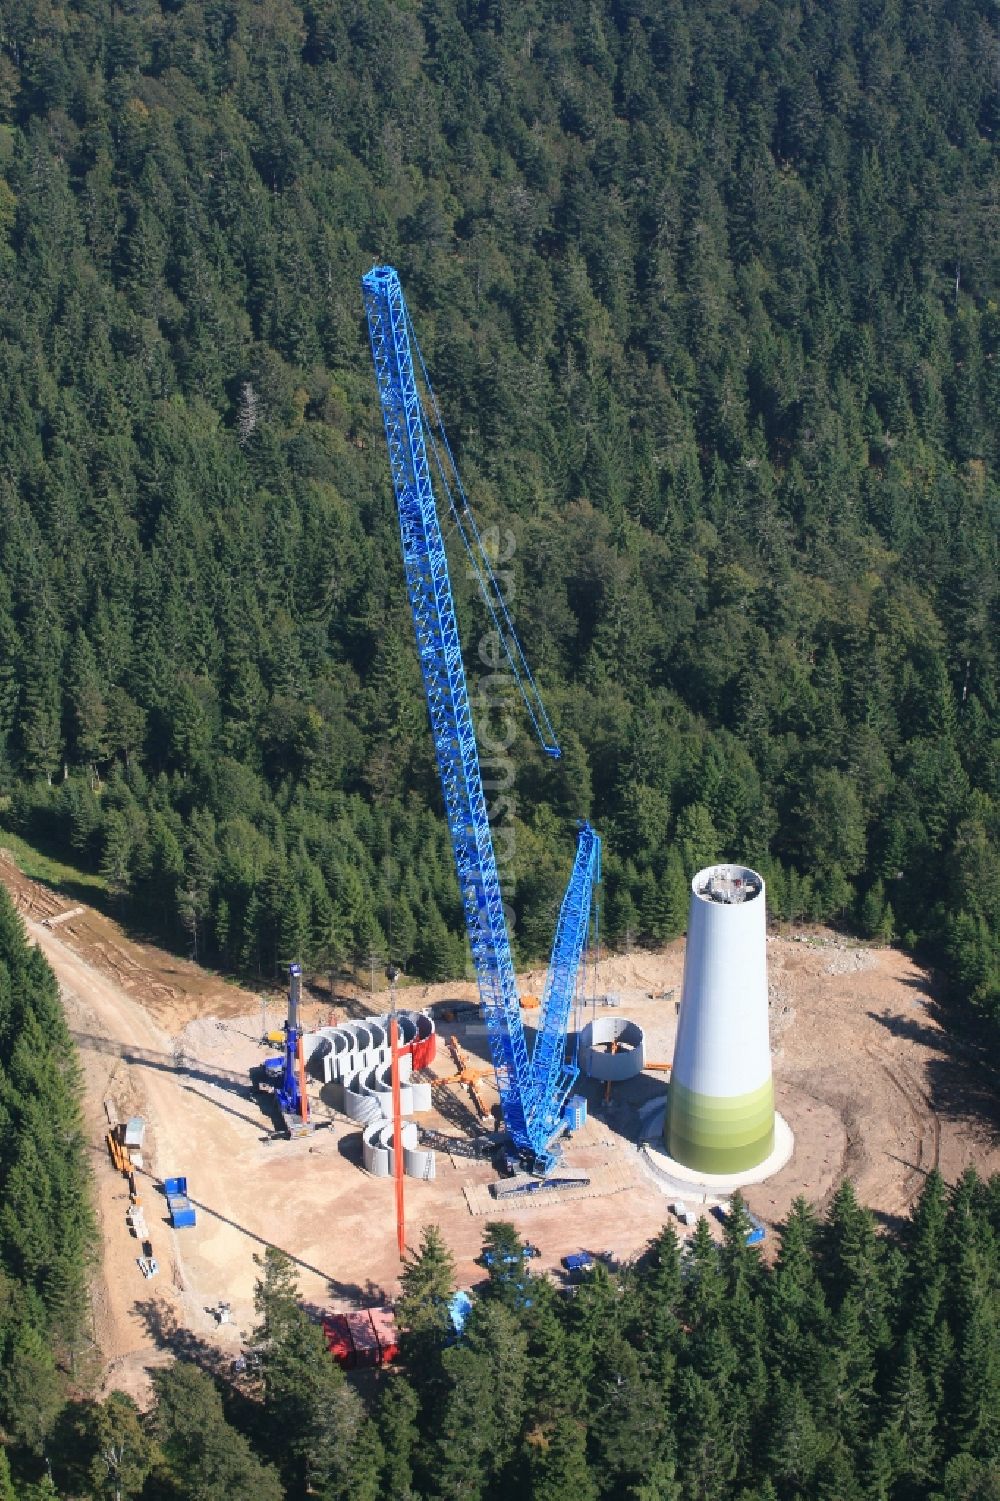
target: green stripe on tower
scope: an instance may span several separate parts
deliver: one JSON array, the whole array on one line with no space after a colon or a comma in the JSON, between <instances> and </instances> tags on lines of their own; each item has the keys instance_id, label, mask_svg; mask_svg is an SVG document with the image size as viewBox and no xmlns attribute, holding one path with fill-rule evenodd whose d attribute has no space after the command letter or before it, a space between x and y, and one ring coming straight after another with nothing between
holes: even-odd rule
<instances>
[{"instance_id":1,"label":"green stripe on tower","mask_svg":"<svg viewBox=\"0 0 1000 1501\"><path fill-rule=\"evenodd\" d=\"M738 1173L759 1165L774 1149L774 1096L772 1079L755 1090L738 1096L718 1097L695 1093L674 1080L669 1087L665 1134L666 1147L670 1156L689 1168L714 1174Z\"/></svg>"}]
</instances>

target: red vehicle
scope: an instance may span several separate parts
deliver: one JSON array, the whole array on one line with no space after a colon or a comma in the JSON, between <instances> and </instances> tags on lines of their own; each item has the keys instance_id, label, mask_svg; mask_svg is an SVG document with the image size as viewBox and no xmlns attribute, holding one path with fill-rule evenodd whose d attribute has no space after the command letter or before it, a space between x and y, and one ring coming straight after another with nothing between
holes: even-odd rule
<instances>
[{"instance_id":1,"label":"red vehicle","mask_svg":"<svg viewBox=\"0 0 1000 1501\"><path fill-rule=\"evenodd\" d=\"M335 1360L345 1369L352 1369L355 1363L354 1349L349 1326L346 1318L342 1314L323 1319L323 1327L328 1349Z\"/></svg>"},{"instance_id":2,"label":"red vehicle","mask_svg":"<svg viewBox=\"0 0 1000 1501\"><path fill-rule=\"evenodd\" d=\"M332 1356L344 1369L367 1368L388 1364L398 1357L399 1337L394 1315L389 1309L378 1307L371 1309L331 1316L322 1320L327 1346Z\"/></svg>"}]
</instances>

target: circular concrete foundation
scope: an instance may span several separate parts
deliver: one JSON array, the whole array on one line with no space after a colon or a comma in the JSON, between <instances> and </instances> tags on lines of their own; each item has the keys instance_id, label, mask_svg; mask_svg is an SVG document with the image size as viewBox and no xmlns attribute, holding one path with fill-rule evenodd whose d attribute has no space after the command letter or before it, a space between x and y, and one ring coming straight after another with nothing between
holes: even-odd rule
<instances>
[{"instance_id":1,"label":"circular concrete foundation","mask_svg":"<svg viewBox=\"0 0 1000 1501\"><path fill-rule=\"evenodd\" d=\"M794 1151L794 1135L786 1120L776 1112L774 1118L774 1149L758 1166L734 1174L710 1174L690 1168L668 1155L662 1146L664 1116L666 1105L665 1100L661 1107L644 1121L641 1150L647 1164L665 1190L690 1195L697 1193L707 1200L725 1197L736 1189L760 1182L776 1173L788 1163Z\"/></svg>"}]
</instances>

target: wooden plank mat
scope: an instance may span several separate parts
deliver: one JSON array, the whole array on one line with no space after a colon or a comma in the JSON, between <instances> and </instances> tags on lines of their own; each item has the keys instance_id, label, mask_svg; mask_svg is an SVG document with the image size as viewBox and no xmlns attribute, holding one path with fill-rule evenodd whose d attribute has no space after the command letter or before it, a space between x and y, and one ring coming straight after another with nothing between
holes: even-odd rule
<instances>
[{"instance_id":1,"label":"wooden plank mat","mask_svg":"<svg viewBox=\"0 0 1000 1501\"><path fill-rule=\"evenodd\" d=\"M533 1209L542 1205L560 1205L573 1201L608 1196L634 1187L635 1181L631 1168L621 1163L610 1163L591 1169L589 1184L576 1188L571 1188L513 1199L495 1199L485 1184L466 1184L462 1188L470 1213L476 1217L488 1215L505 1217Z\"/></svg>"}]
</instances>

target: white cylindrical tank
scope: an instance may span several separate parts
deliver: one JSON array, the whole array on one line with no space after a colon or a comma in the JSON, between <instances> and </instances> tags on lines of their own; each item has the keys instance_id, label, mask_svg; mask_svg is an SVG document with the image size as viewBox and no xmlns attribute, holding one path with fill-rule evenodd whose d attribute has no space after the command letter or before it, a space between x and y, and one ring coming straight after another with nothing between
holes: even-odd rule
<instances>
[{"instance_id":1,"label":"white cylindrical tank","mask_svg":"<svg viewBox=\"0 0 1000 1501\"><path fill-rule=\"evenodd\" d=\"M693 879L683 985L665 1125L667 1154L687 1167L713 1174L739 1173L757 1166L769 1156L774 1146L774 1101L769 1038L765 890L760 874L739 865L717 865L702 870Z\"/></svg>"}]
</instances>

